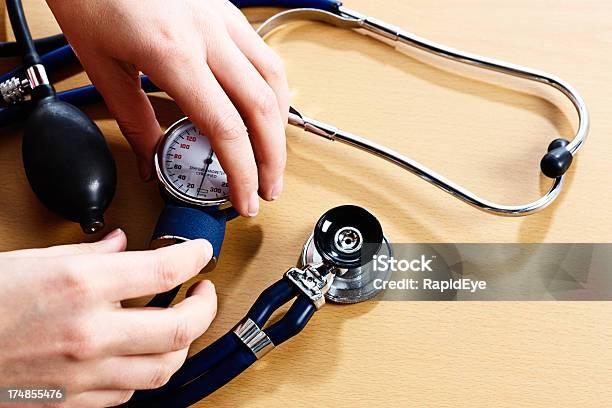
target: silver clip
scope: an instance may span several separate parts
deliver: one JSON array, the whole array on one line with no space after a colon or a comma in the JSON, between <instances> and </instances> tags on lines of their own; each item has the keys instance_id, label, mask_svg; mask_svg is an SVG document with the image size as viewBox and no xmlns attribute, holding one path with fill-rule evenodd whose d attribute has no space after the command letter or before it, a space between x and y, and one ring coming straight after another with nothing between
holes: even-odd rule
<instances>
[{"instance_id":1,"label":"silver clip","mask_svg":"<svg viewBox=\"0 0 612 408\"><path fill-rule=\"evenodd\" d=\"M263 357L275 347L268 335L260 329L254 321L248 318L236 326L233 331L238 337L253 353L258 360Z\"/></svg>"},{"instance_id":2,"label":"silver clip","mask_svg":"<svg viewBox=\"0 0 612 408\"><path fill-rule=\"evenodd\" d=\"M325 294L329 291L335 275L327 266L321 264L317 265L307 265L304 269L294 268L289 269L285 274L286 278L288 279L313 302L317 310L321 308L325 303Z\"/></svg>"}]
</instances>

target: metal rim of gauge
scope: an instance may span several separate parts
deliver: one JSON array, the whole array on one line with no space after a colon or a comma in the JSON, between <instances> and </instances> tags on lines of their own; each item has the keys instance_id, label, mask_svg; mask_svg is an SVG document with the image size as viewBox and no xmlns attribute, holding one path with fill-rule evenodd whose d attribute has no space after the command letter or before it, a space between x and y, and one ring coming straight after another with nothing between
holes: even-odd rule
<instances>
[{"instance_id":1,"label":"metal rim of gauge","mask_svg":"<svg viewBox=\"0 0 612 408\"><path fill-rule=\"evenodd\" d=\"M162 163L167 142L173 138L177 133L196 126L185 116L171 125L164 133L157 146L154 158L154 162L157 178L161 185L163 190L179 201L188 203L197 206L206 207L217 206L222 209L232 206L227 195L221 198L216 199L196 198L188 195L177 189L165 173L163 163ZM206 137L198 129L199 137Z\"/></svg>"}]
</instances>

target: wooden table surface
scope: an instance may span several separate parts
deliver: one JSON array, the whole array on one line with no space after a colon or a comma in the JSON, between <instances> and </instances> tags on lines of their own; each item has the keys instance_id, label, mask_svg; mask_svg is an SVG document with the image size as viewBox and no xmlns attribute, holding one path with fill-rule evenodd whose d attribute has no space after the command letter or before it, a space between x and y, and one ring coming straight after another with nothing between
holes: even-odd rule
<instances>
[{"instance_id":1,"label":"wooden table surface","mask_svg":"<svg viewBox=\"0 0 612 408\"><path fill-rule=\"evenodd\" d=\"M239 219L230 224L218 268L206 277L213 280L219 292L219 315L210 329L192 348L195 352L232 327L244 314L259 293L294 263L316 219L326 210L343 202L365 206L378 215L393 242L612 242L611 138L612 3L600 0L570 1L511 1L346 0L349 7L396 24L425 37L459 48L551 72L570 82L583 94L592 115L591 133L569 174L564 192L556 203L541 213L524 218L503 218L481 213L395 167L344 146L320 140L293 128L287 131L288 163L285 192L277 203L264 205L256 220ZM612 405L612 308L605 302L370 302L348 306L328 305L319 312L301 335L285 344L198 406L224 407L347 406L525 407L556 406L602 407ZM477 192L505 204L531 201L547 188L549 181L539 175L538 163L548 143L559 136L572 137L577 120L570 104L558 93L542 86L442 61L409 49L406 56L365 36L314 23L296 24L270 36L269 43L285 59L295 106L312 116L389 145ZM0 140L0 250L36 247L94 239L46 210L30 191L21 164L20 127L4 128ZM145 249L162 205L155 183L139 183L134 156L102 104L85 109L103 129L119 166L118 192L107 215L108 230L120 226L128 233L130 249ZM54 34L59 30L44 2L30 0L25 5L35 36ZM165 127L182 115L171 100L153 97L159 120ZM60 90L87 82L86 76L77 73L57 84ZM256 22L275 10L261 9L246 13ZM13 38L5 12L2 37Z\"/></svg>"}]
</instances>

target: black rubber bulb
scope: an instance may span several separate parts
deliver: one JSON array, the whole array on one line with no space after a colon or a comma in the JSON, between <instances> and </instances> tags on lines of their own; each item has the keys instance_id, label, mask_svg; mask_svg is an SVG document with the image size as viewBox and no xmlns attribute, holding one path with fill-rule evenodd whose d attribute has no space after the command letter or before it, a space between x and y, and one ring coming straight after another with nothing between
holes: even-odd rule
<instances>
[{"instance_id":1,"label":"black rubber bulb","mask_svg":"<svg viewBox=\"0 0 612 408\"><path fill-rule=\"evenodd\" d=\"M372 260L372 256L378 253L384 239L382 227L376 217L361 207L350 205L343 205L327 211L318 221L315 227L313 235L315 247L324 260L340 268L355 268L366 264Z\"/></svg>"},{"instance_id":2,"label":"black rubber bulb","mask_svg":"<svg viewBox=\"0 0 612 408\"><path fill-rule=\"evenodd\" d=\"M85 233L93 233L101 229L104 225L103 215L113 198L116 187L116 169L113 157L100 130L93 121L81 111L72 105L59 100L56 96L52 95L39 100L27 122L24 134L22 147L23 161L26 174L32 189L45 206L68 220L79 223Z\"/></svg>"},{"instance_id":3,"label":"black rubber bulb","mask_svg":"<svg viewBox=\"0 0 612 408\"><path fill-rule=\"evenodd\" d=\"M573 155L565 148L570 142L564 139L555 139L548 147L548 152L542 159L540 164L542 172L548 177L553 178L559 177L565 174L569 168L573 160Z\"/></svg>"}]
</instances>

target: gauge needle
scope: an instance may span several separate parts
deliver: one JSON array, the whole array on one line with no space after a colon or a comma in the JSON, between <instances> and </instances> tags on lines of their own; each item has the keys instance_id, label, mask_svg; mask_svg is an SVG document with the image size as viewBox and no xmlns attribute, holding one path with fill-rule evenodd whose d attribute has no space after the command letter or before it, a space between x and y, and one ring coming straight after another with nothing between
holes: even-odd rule
<instances>
[{"instance_id":1,"label":"gauge needle","mask_svg":"<svg viewBox=\"0 0 612 408\"><path fill-rule=\"evenodd\" d=\"M204 181L208 170L210 165L212 162L212 157L214 153L212 149L211 149L209 154L207 158L205 160L205 165L201 182L199 187L197 191L197 193L200 193Z\"/></svg>"}]
</instances>

